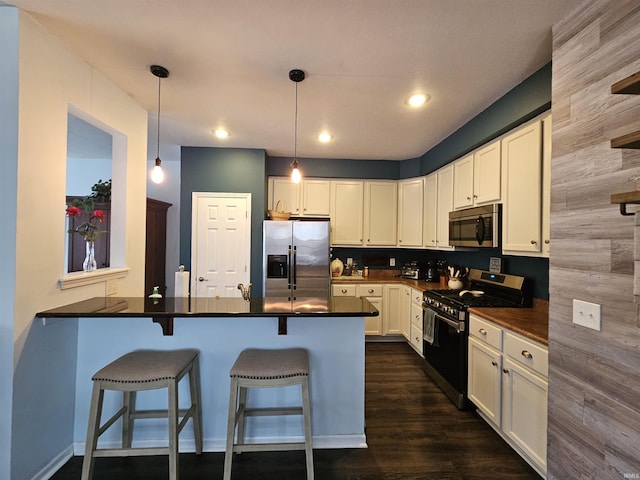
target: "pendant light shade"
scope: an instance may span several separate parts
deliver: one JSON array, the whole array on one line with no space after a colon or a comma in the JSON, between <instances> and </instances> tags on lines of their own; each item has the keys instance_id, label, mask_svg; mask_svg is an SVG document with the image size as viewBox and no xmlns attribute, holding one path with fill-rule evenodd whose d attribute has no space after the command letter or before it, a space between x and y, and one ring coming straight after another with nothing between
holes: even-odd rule
<instances>
[{"instance_id":1,"label":"pendant light shade","mask_svg":"<svg viewBox=\"0 0 640 480\"><path fill-rule=\"evenodd\" d=\"M151 180L157 184L162 183L164 179L164 173L161 166L161 160L159 156L160 134L160 116L161 94L161 79L169 77L169 71L164 67L157 65L151 65L150 70L152 74L158 78L158 95L157 118L157 155L155 161L155 165L151 173Z\"/></svg>"},{"instance_id":2,"label":"pendant light shade","mask_svg":"<svg viewBox=\"0 0 640 480\"><path fill-rule=\"evenodd\" d=\"M292 165L291 179L293 183L300 183L302 176L298 165L297 154L297 140L298 118L298 83L305 79L305 72L299 69L294 69L289 72L289 77L295 84L295 115L294 138L294 159Z\"/></svg>"}]
</instances>

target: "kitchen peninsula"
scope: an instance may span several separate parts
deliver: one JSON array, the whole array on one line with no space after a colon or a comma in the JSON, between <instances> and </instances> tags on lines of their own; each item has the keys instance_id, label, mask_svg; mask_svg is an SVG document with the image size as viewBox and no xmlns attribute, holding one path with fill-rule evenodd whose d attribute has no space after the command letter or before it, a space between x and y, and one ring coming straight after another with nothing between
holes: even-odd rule
<instances>
[{"instance_id":1,"label":"kitchen peninsula","mask_svg":"<svg viewBox=\"0 0 640 480\"><path fill-rule=\"evenodd\" d=\"M83 454L91 387L91 377L97 370L122 354L138 349L196 348L200 350L203 412L204 451L224 451L230 368L238 354L245 348L306 348L310 354L313 445L318 448L366 448L364 428L364 317L378 316L378 311L364 298L302 299L293 303L284 298L252 298L249 302L239 298L169 298L98 297L37 313L47 327L53 329L62 323L75 322L78 339L78 351L75 376L74 454ZM302 435L299 419L290 417L264 418L260 416L247 425L247 436L257 438L276 437L294 441ZM158 428L157 420L148 420L137 425L134 440L146 445L159 445L166 441L166 429ZM278 392L267 389L250 393L249 400L267 404L277 403L298 402L299 391L287 388ZM148 391L139 395L140 407L160 408L167 401L163 391ZM119 408L122 399L115 397L105 399L105 416ZM105 432L104 442L116 445L119 440L116 430ZM164 336L154 322L163 325Z\"/></svg>"}]
</instances>

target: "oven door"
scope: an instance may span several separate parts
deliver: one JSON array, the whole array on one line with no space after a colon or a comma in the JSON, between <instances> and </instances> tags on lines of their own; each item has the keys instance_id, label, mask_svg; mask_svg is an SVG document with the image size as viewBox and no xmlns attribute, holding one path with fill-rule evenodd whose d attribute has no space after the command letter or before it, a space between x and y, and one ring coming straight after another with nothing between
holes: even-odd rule
<instances>
[{"instance_id":1,"label":"oven door","mask_svg":"<svg viewBox=\"0 0 640 480\"><path fill-rule=\"evenodd\" d=\"M425 370L434 381L453 402L460 409L464 408L466 403L467 379L467 357L468 339L466 322L453 320L439 314L427 306L423 306L424 313L423 318L424 322L423 329L424 340L423 345L423 353L425 361ZM433 335L428 334L432 329Z\"/></svg>"}]
</instances>

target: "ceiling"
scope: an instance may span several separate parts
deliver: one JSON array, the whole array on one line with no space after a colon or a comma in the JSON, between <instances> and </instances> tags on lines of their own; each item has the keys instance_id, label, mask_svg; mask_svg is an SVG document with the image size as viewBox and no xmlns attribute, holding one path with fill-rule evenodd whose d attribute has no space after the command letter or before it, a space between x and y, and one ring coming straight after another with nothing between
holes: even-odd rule
<instances>
[{"instance_id":1,"label":"ceiling","mask_svg":"<svg viewBox=\"0 0 640 480\"><path fill-rule=\"evenodd\" d=\"M308 77L298 85L298 119L297 152L299 158L373 159L402 160L422 155L549 61L551 57L551 26L584 0L105 0L4 0L31 13L34 18L97 69L101 71L149 111L150 149L154 147L158 96L158 79L149 72L149 65L160 64L171 72L161 83L161 144L220 147L263 148L272 156L294 157L295 85L287 75L292 68L303 69ZM410 109L404 101L413 92L425 92L432 99L420 109ZM213 137L211 129L221 126L231 134L225 141ZM331 142L322 145L316 137L324 129L334 136Z\"/></svg>"}]
</instances>

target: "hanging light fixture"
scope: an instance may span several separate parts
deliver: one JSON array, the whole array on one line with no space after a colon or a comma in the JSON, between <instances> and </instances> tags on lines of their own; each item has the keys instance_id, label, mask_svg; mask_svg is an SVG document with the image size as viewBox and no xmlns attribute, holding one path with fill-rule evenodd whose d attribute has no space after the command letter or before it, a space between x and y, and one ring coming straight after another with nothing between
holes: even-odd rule
<instances>
[{"instance_id":1,"label":"hanging light fixture","mask_svg":"<svg viewBox=\"0 0 640 480\"><path fill-rule=\"evenodd\" d=\"M301 180L301 173L298 167L297 152L297 139L298 117L298 83L305 79L305 72L299 69L294 69L289 72L289 77L295 84L295 90L296 94L295 101L295 116L294 139L294 159L292 165L291 179L293 183L299 183Z\"/></svg>"},{"instance_id":2,"label":"hanging light fixture","mask_svg":"<svg viewBox=\"0 0 640 480\"><path fill-rule=\"evenodd\" d=\"M151 173L151 178L154 183L158 184L163 182L164 178L164 173L161 166L161 161L159 156L160 134L160 108L161 92L160 88L161 84L161 79L169 77L169 71L165 68L159 65L151 65L150 68L151 73L158 78L158 96L157 119L157 155L155 161L155 165Z\"/></svg>"}]
</instances>

